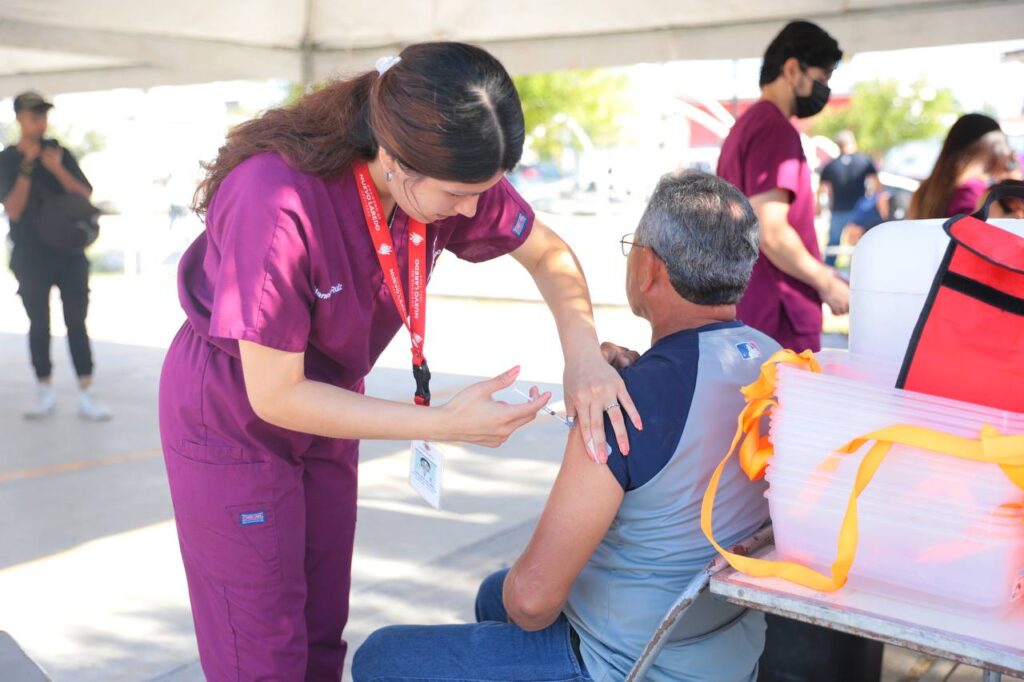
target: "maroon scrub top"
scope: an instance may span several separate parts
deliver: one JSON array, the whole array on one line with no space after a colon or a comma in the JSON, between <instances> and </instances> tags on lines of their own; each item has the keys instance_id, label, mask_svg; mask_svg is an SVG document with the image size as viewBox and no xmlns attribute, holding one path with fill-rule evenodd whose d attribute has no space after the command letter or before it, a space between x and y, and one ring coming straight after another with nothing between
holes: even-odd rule
<instances>
[{"instance_id":1,"label":"maroon scrub top","mask_svg":"<svg viewBox=\"0 0 1024 682\"><path fill-rule=\"evenodd\" d=\"M273 152L256 155L234 168L217 190L207 214L207 228L186 251L179 269L179 297L192 332L237 359L239 339L290 352L305 352L306 377L357 391L383 350L403 325L384 280L367 227L352 171L335 178L319 177L296 170ZM525 242L533 226L534 213L505 178L480 196L475 217L457 216L427 225L428 277L443 249L463 259L478 262L509 253ZM397 207L391 229L403 282L407 282L408 252L408 216ZM242 429L251 414L246 403L237 414ZM247 403L243 384L235 387L238 401ZM223 431L232 432L231 424L223 424ZM179 368L185 376L193 368Z\"/></svg>"},{"instance_id":2,"label":"maroon scrub top","mask_svg":"<svg viewBox=\"0 0 1024 682\"><path fill-rule=\"evenodd\" d=\"M811 171L803 151L799 134L786 117L773 103L762 100L753 106L738 119L723 144L717 170L718 175L736 186L749 198L776 189L785 190L790 200L788 219L810 254L820 260L821 256L814 224L814 196L811 184ZM819 350L822 325L822 302L815 289L777 269L761 251L756 262L746 291L738 306L738 316L743 322L776 339L781 345L800 351L807 349Z\"/></svg>"}]
</instances>

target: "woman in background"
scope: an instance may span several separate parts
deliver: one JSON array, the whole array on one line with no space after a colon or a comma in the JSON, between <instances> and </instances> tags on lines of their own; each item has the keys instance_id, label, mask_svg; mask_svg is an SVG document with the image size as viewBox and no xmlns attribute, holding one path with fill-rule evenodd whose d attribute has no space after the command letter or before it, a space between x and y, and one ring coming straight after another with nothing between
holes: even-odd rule
<instances>
[{"instance_id":1,"label":"woman in background","mask_svg":"<svg viewBox=\"0 0 1024 682\"><path fill-rule=\"evenodd\" d=\"M912 197L908 215L910 219L944 218L960 214L969 214L975 211L980 199L990 185L1003 179L1011 172L1016 159L1005 134L995 120L983 114L972 113L961 116L949 131L931 175L925 179Z\"/></svg>"}]
</instances>

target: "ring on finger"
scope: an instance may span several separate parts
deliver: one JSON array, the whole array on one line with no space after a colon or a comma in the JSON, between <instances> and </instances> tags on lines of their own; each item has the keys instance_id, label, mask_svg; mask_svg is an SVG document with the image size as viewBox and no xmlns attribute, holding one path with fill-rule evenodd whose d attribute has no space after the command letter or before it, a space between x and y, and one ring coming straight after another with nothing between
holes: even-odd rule
<instances>
[{"instance_id":1,"label":"ring on finger","mask_svg":"<svg viewBox=\"0 0 1024 682\"><path fill-rule=\"evenodd\" d=\"M620 406L618 402L614 402L604 408L604 412L608 412L609 411L616 408L619 408Z\"/></svg>"}]
</instances>

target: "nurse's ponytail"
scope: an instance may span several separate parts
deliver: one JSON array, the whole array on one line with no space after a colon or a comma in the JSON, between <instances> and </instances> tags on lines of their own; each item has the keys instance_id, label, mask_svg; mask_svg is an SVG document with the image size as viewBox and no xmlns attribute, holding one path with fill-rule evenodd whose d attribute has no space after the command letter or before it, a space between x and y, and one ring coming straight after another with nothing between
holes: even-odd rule
<instances>
[{"instance_id":1,"label":"nurse's ponytail","mask_svg":"<svg viewBox=\"0 0 1024 682\"><path fill-rule=\"evenodd\" d=\"M253 155L269 151L278 152L296 169L326 177L341 175L359 161L370 161L382 145L410 173L458 182L477 183L491 179L497 172L511 170L520 160L525 135L522 108L512 80L500 62L479 47L451 42L413 44L402 51L400 60L380 75L375 69L348 80L336 81L306 95L288 107L273 109L232 129L214 161L203 165L208 174L198 186L192 209L203 216L220 184L235 167Z\"/></svg>"},{"instance_id":2,"label":"nurse's ponytail","mask_svg":"<svg viewBox=\"0 0 1024 682\"><path fill-rule=\"evenodd\" d=\"M203 216L220 184L234 168L251 156L270 151L278 152L295 168L322 176L339 175L359 160L369 160L377 154L377 146L369 124L369 98L374 81L378 78L377 71L371 71L349 80L333 82L304 96L290 106L269 110L258 117L234 127L229 133L215 160L202 165L208 175L199 183L194 199L193 210Z\"/></svg>"}]
</instances>

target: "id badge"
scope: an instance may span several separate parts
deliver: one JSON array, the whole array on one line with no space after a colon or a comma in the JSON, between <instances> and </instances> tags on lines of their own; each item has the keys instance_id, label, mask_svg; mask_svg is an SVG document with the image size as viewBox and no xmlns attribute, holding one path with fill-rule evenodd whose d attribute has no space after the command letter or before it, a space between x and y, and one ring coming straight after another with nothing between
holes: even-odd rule
<instances>
[{"instance_id":1,"label":"id badge","mask_svg":"<svg viewBox=\"0 0 1024 682\"><path fill-rule=\"evenodd\" d=\"M440 509L442 478L443 474L444 458L443 452L437 445L427 441L417 440L411 442L411 452L409 482L412 488L417 492L432 506L436 509Z\"/></svg>"}]
</instances>

